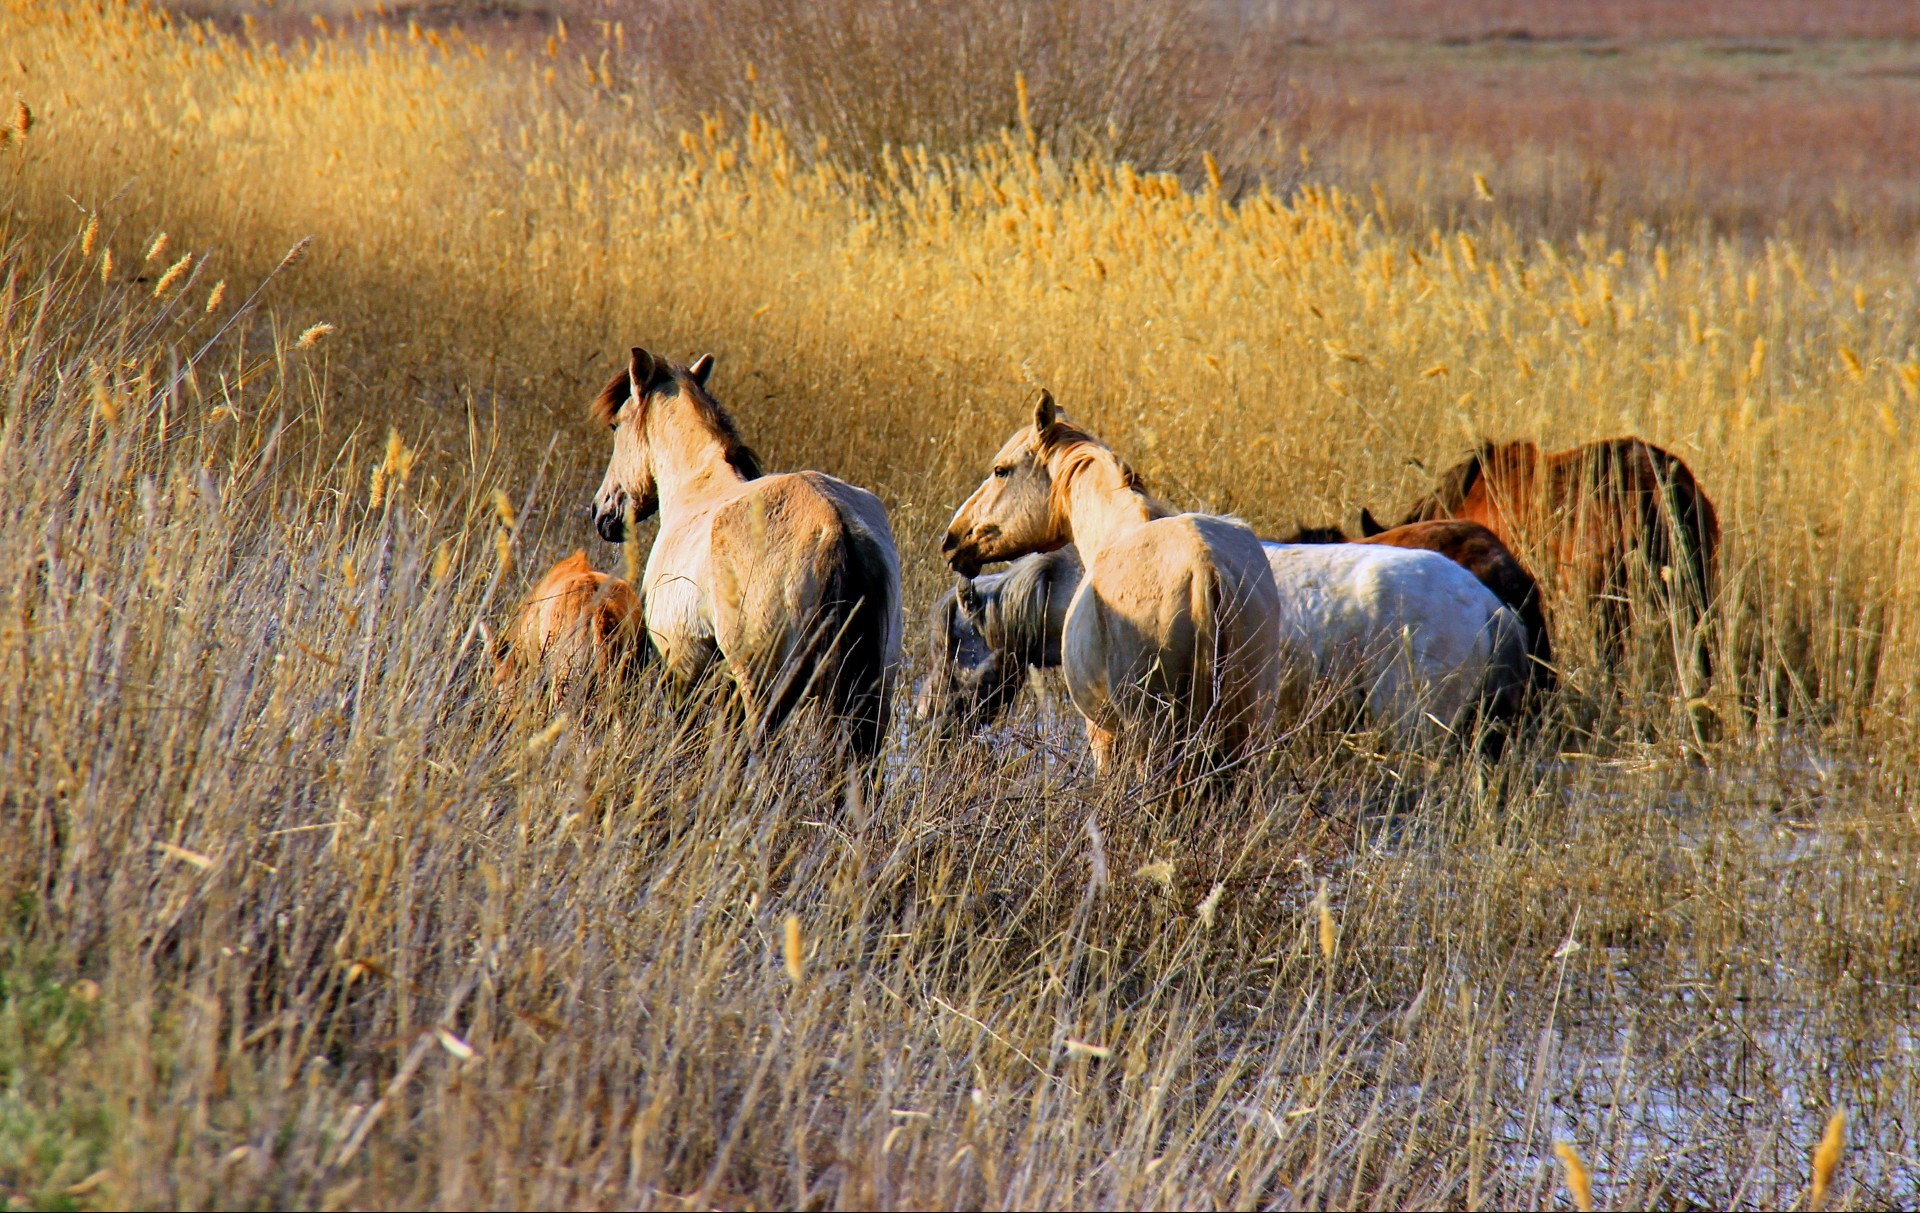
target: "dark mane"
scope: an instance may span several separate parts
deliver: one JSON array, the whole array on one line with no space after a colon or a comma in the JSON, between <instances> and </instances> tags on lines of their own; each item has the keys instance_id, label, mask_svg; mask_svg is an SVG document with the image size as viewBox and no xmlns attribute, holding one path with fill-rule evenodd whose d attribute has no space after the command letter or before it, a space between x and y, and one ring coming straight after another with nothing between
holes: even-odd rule
<instances>
[{"instance_id":1,"label":"dark mane","mask_svg":"<svg viewBox=\"0 0 1920 1213\"><path fill-rule=\"evenodd\" d=\"M746 479L757 479L766 474L758 455L741 440L737 425L729 413L684 367L661 359L655 363L656 371L645 387L644 398L684 396L703 425L722 445L726 460ZM600 425L611 427L633 393L631 372L622 369L589 404L589 417Z\"/></svg>"},{"instance_id":2,"label":"dark mane","mask_svg":"<svg viewBox=\"0 0 1920 1213\"><path fill-rule=\"evenodd\" d=\"M1339 526L1322 526L1318 527L1298 526L1292 536L1282 541L1291 544L1336 544L1349 542L1348 537Z\"/></svg>"},{"instance_id":3,"label":"dark mane","mask_svg":"<svg viewBox=\"0 0 1920 1213\"><path fill-rule=\"evenodd\" d=\"M747 480L757 479L765 475L765 469L757 454L741 440L737 425L729 412L682 366L670 365L673 386L693 405L696 416L722 444L727 461Z\"/></svg>"},{"instance_id":4,"label":"dark mane","mask_svg":"<svg viewBox=\"0 0 1920 1213\"><path fill-rule=\"evenodd\" d=\"M1459 508L1480 478L1485 465L1491 458L1494 448L1490 441L1482 439L1468 458L1443 473L1435 489L1434 497L1442 511L1441 516L1447 516Z\"/></svg>"},{"instance_id":5,"label":"dark mane","mask_svg":"<svg viewBox=\"0 0 1920 1213\"><path fill-rule=\"evenodd\" d=\"M1485 465L1492 457L1495 447L1489 440L1482 439L1467 458L1441 474L1432 492L1416 501L1398 525L1449 518L1458 510L1482 475Z\"/></svg>"}]
</instances>

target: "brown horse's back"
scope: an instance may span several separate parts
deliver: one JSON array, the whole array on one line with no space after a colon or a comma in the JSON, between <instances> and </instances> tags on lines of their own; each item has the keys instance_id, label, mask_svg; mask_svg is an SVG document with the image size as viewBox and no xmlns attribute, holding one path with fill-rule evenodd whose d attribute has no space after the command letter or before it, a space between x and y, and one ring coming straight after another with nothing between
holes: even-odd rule
<instances>
[{"instance_id":1,"label":"brown horse's back","mask_svg":"<svg viewBox=\"0 0 1920 1213\"><path fill-rule=\"evenodd\" d=\"M1490 529L1474 521L1447 519L1412 523L1379 531L1358 541L1401 548L1430 550L1445 556L1472 573L1504 604L1513 608L1527 629L1531 668L1528 682L1537 690L1550 690L1555 683L1552 650L1538 586L1533 576Z\"/></svg>"},{"instance_id":2,"label":"brown horse's back","mask_svg":"<svg viewBox=\"0 0 1920 1213\"><path fill-rule=\"evenodd\" d=\"M577 681L621 674L645 661L648 652L639 596L628 582L595 570L581 550L556 563L526 597L506 635L506 650L493 679L502 693L511 693L538 665L546 665L556 698Z\"/></svg>"},{"instance_id":3,"label":"brown horse's back","mask_svg":"<svg viewBox=\"0 0 1920 1213\"><path fill-rule=\"evenodd\" d=\"M1548 561L1559 593L1591 603L1600 618L1602 648L1617 657L1624 644L1633 561L1640 558L1657 581L1655 593L1693 628L1716 596L1720 528L1716 510L1686 463L1671 453L1635 437L1619 437L1544 455L1533 442L1483 443L1471 457L1442 474L1434 493L1418 502L1408 514L1408 522L1450 518L1481 523L1509 547L1534 551ZM1711 671L1703 635L1695 639L1693 664L1703 680Z\"/></svg>"}]
</instances>

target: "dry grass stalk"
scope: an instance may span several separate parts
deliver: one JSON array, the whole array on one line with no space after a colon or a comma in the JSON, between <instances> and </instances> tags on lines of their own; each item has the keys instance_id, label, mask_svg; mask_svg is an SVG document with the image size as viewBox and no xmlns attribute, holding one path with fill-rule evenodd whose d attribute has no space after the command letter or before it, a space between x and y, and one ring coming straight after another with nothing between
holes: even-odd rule
<instances>
[{"instance_id":1,"label":"dry grass stalk","mask_svg":"<svg viewBox=\"0 0 1920 1213\"><path fill-rule=\"evenodd\" d=\"M1482 201L1463 162L1423 191L1233 193L1232 160L1186 182L1053 144L1044 77L1031 76L1032 140L1018 126L1010 72L991 82L1006 127L963 149L906 149L864 169L768 121L693 125L683 146L637 129L617 86L544 81L546 25L485 55L375 19L275 49L135 8L0 6L0 41L67 95L40 100L30 155L7 159L0 272L0 514L0 969L0 1058L11 1092L0 1169L34 1203L110 1166L113 1204L626 1207L668 1204L996 1206L1547 1206L1566 1199L1531 1150L1552 1095L1577 1096L1615 1203L1792 1203L1808 1159L1740 1113L1772 1083L1845 1092L1858 1159L1894 1157L1920 1108L1911 1074L1865 1070L1912 1008L1914 698L1920 691L1912 437L1920 308L1897 245L1700 239L1689 224L1555 236L1510 227L1520 164ZM1564 442L1630 428L1683 452L1713 491L1729 530L1722 658L1706 695L1728 736L1699 744L1671 690L1673 638L1653 627L1613 682L1571 638L1556 732L1490 764L1380 753L1325 721L1285 737L1229 794L1187 802L1093 780L1056 680L975 743L950 747L899 719L861 829L846 820L830 742L805 724L749 759L717 689L676 698L657 679L559 707L490 695L488 631L518 597L515 557L536 568L590 540L579 513L603 467L605 435L580 428L579 397L635 339L686 352L720 344L725 399L776 466L829 468L886 495L915 606L947 586L931 546L1034 380L1071 394L1173 505L1242 512L1265 532L1404 503L1480 432ZM214 316L94 282L92 260L71 257L75 199L110 198L102 228L174 231L272 285ZM302 359L289 318L319 315L369 336ZM1901 1205L1900 1177L1863 1163L1847 1173L1850 1200ZM434 461L396 506L396 429ZM295 221L327 254L275 279ZM564 56L619 42L574 19Z\"/></svg>"}]
</instances>

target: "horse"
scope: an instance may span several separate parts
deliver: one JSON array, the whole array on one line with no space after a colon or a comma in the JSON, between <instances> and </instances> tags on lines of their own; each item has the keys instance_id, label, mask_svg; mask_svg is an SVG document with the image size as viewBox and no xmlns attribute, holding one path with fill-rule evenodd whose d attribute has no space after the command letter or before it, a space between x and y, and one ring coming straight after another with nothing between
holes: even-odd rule
<instances>
[{"instance_id":1,"label":"horse","mask_svg":"<svg viewBox=\"0 0 1920 1213\"><path fill-rule=\"evenodd\" d=\"M1635 567L1641 565L1654 597L1676 629L1676 651L1689 648L1695 685L1683 689L1695 696L1711 675L1711 657L1703 624L1716 596L1720 528L1714 505L1681 459L1636 437L1620 437L1547 454L1529 440L1496 445L1483 440L1472 454L1442 475L1434 491L1407 510L1402 524L1454 517L1482 524L1511 549L1535 553L1545 561L1560 603L1590 603L1598 612L1600 650L1611 666L1621 663L1634 610ZM1370 535L1384 531L1368 514L1362 525Z\"/></svg>"},{"instance_id":2,"label":"horse","mask_svg":"<svg viewBox=\"0 0 1920 1213\"><path fill-rule=\"evenodd\" d=\"M503 637L492 682L503 699L515 697L536 672L545 676L551 706L577 687L586 687L590 693L643 667L650 653L644 636L640 598L628 582L593 569L583 549L557 562L528 593Z\"/></svg>"},{"instance_id":3,"label":"horse","mask_svg":"<svg viewBox=\"0 0 1920 1213\"><path fill-rule=\"evenodd\" d=\"M1363 538L1353 541L1338 527L1299 527L1288 543L1362 543L1435 551L1472 573L1496 598L1513 610L1527 629L1530 686L1535 693L1551 693L1557 681L1550 638L1538 586L1533 576L1493 532L1478 523L1453 519L1418 522L1392 528L1380 528L1369 512L1362 510L1362 526L1368 530Z\"/></svg>"},{"instance_id":4,"label":"horse","mask_svg":"<svg viewBox=\"0 0 1920 1213\"><path fill-rule=\"evenodd\" d=\"M990 725L1010 706L1027 681L1029 669L1058 669L1066 612L1084 574L1077 549L1071 546L1021 557L1003 571L961 579L937 600L929 616L929 673L916 692L914 717L935 724L946 737L969 733Z\"/></svg>"},{"instance_id":5,"label":"horse","mask_svg":"<svg viewBox=\"0 0 1920 1213\"><path fill-rule=\"evenodd\" d=\"M635 347L628 365L593 400L589 415L612 432L613 452L592 506L596 529L609 542L622 542L631 523L658 514L660 522L641 580L646 628L673 683L689 688L716 664L732 680L757 747L803 702L823 703L855 757L871 765L883 745L901 653L902 617L899 563L886 511L873 493L818 471L767 474L707 385L715 362L709 354L684 367Z\"/></svg>"},{"instance_id":6,"label":"horse","mask_svg":"<svg viewBox=\"0 0 1920 1213\"><path fill-rule=\"evenodd\" d=\"M1016 432L995 455L990 475L955 513L942 548L954 571L971 578L987 563L1076 544L1085 571L1063 617L1059 654L1070 698L1081 714L1099 770L1110 773L1122 758L1141 755L1150 739L1178 739L1212 776L1224 774L1246 756L1250 742L1271 718L1279 671L1277 588L1253 531L1236 519L1196 513L1176 514L1149 496L1139 476L1113 450L1059 415L1052 394L1042 390L1030 423Z\"/></svg>"},{"instance_id":7,"label":"horse","mask_svg":"<svg viewBox=\"0 0 1920 1213\"><path fill-rule=\"evenodd\" d=\"M1323 547L1266 541L1261 544L1280 596L1275 628L1285 641L1279 708L1301 714L1313 706L1317 692L1331 685L1352 719L1368 718L1409 748L1429 745L1439 733L1466 737L1483 718L1485 753L1496 757L1508 723L1522 713L1528 677L1527 631L1519 616L1467 571L1437 553L1372 546ZM1076 595L1082 567L1073 547L1018 559L1005 571L962 580L933 607L932 671L920 694L916 710L948 732L990 726L1023 686L1029 669L1061 665L1062 603Z\"/></svg>"}]
</instances>

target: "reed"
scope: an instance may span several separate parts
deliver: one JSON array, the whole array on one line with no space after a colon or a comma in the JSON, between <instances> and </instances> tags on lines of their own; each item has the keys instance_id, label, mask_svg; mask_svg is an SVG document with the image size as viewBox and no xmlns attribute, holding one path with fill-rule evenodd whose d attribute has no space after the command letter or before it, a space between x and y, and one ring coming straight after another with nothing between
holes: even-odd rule
<instances>
[{"instance_id":1,"label":"reed","mask_svg":"<svg viewBox=\"0 0 1920 1213\"><path fill-rule=\"evenodd\" d=\"M1236 192L1230 161L1183 181L1008 127L966 147L836 159L751 111L662 137L599 57L621 37L577 18L522 44L345 15L278 43L134 6L0 3L0 91L31 104L31 134L0 147L0 752L0 1178L27 1203L75 1206L1549 1206L1564 1200L1549 1155L1571 1120L1612 1205L1790 1203L1805 1195L1805 1148L1749 1101L1848 1107L1847 1199L1906 1206L1920 1077L1889 1055L1920 975L1910 706L1919 683L1911 448L1920 375L1917 288L1884 247L1700 240L1684 227L1538 242L1517 224L1410 222L1421 201L1316 183ZM580 546L607 439L581 411L631 344L719 354L713 388L775 467L824 467L883 493L906 561L910 605L946 586L933 541L1033 388L1060 392L1175 505L1241 512L1269 532L1406 500L1478 433L1566 442L1632 429L1688 458L1728 524L1717 740L1699 740L1661 678L1659 637L1614 681L1569 637L1560 731L1510 745L1498 764L1439 761L1309 726L1277 737L1230 797L1205 803L1097 781L1054 684L980 745L946 746L899 721L863 825L844 818L828 741L807 721L748 763L715 687L675 696L650 672L603 698L495 695L489 644L536 571ZM1832 1127L1814 1177L1830 1193L1841 1141ZM1483 163L1492 211L1514 191Z\"/></svg>"}]
</instances>

